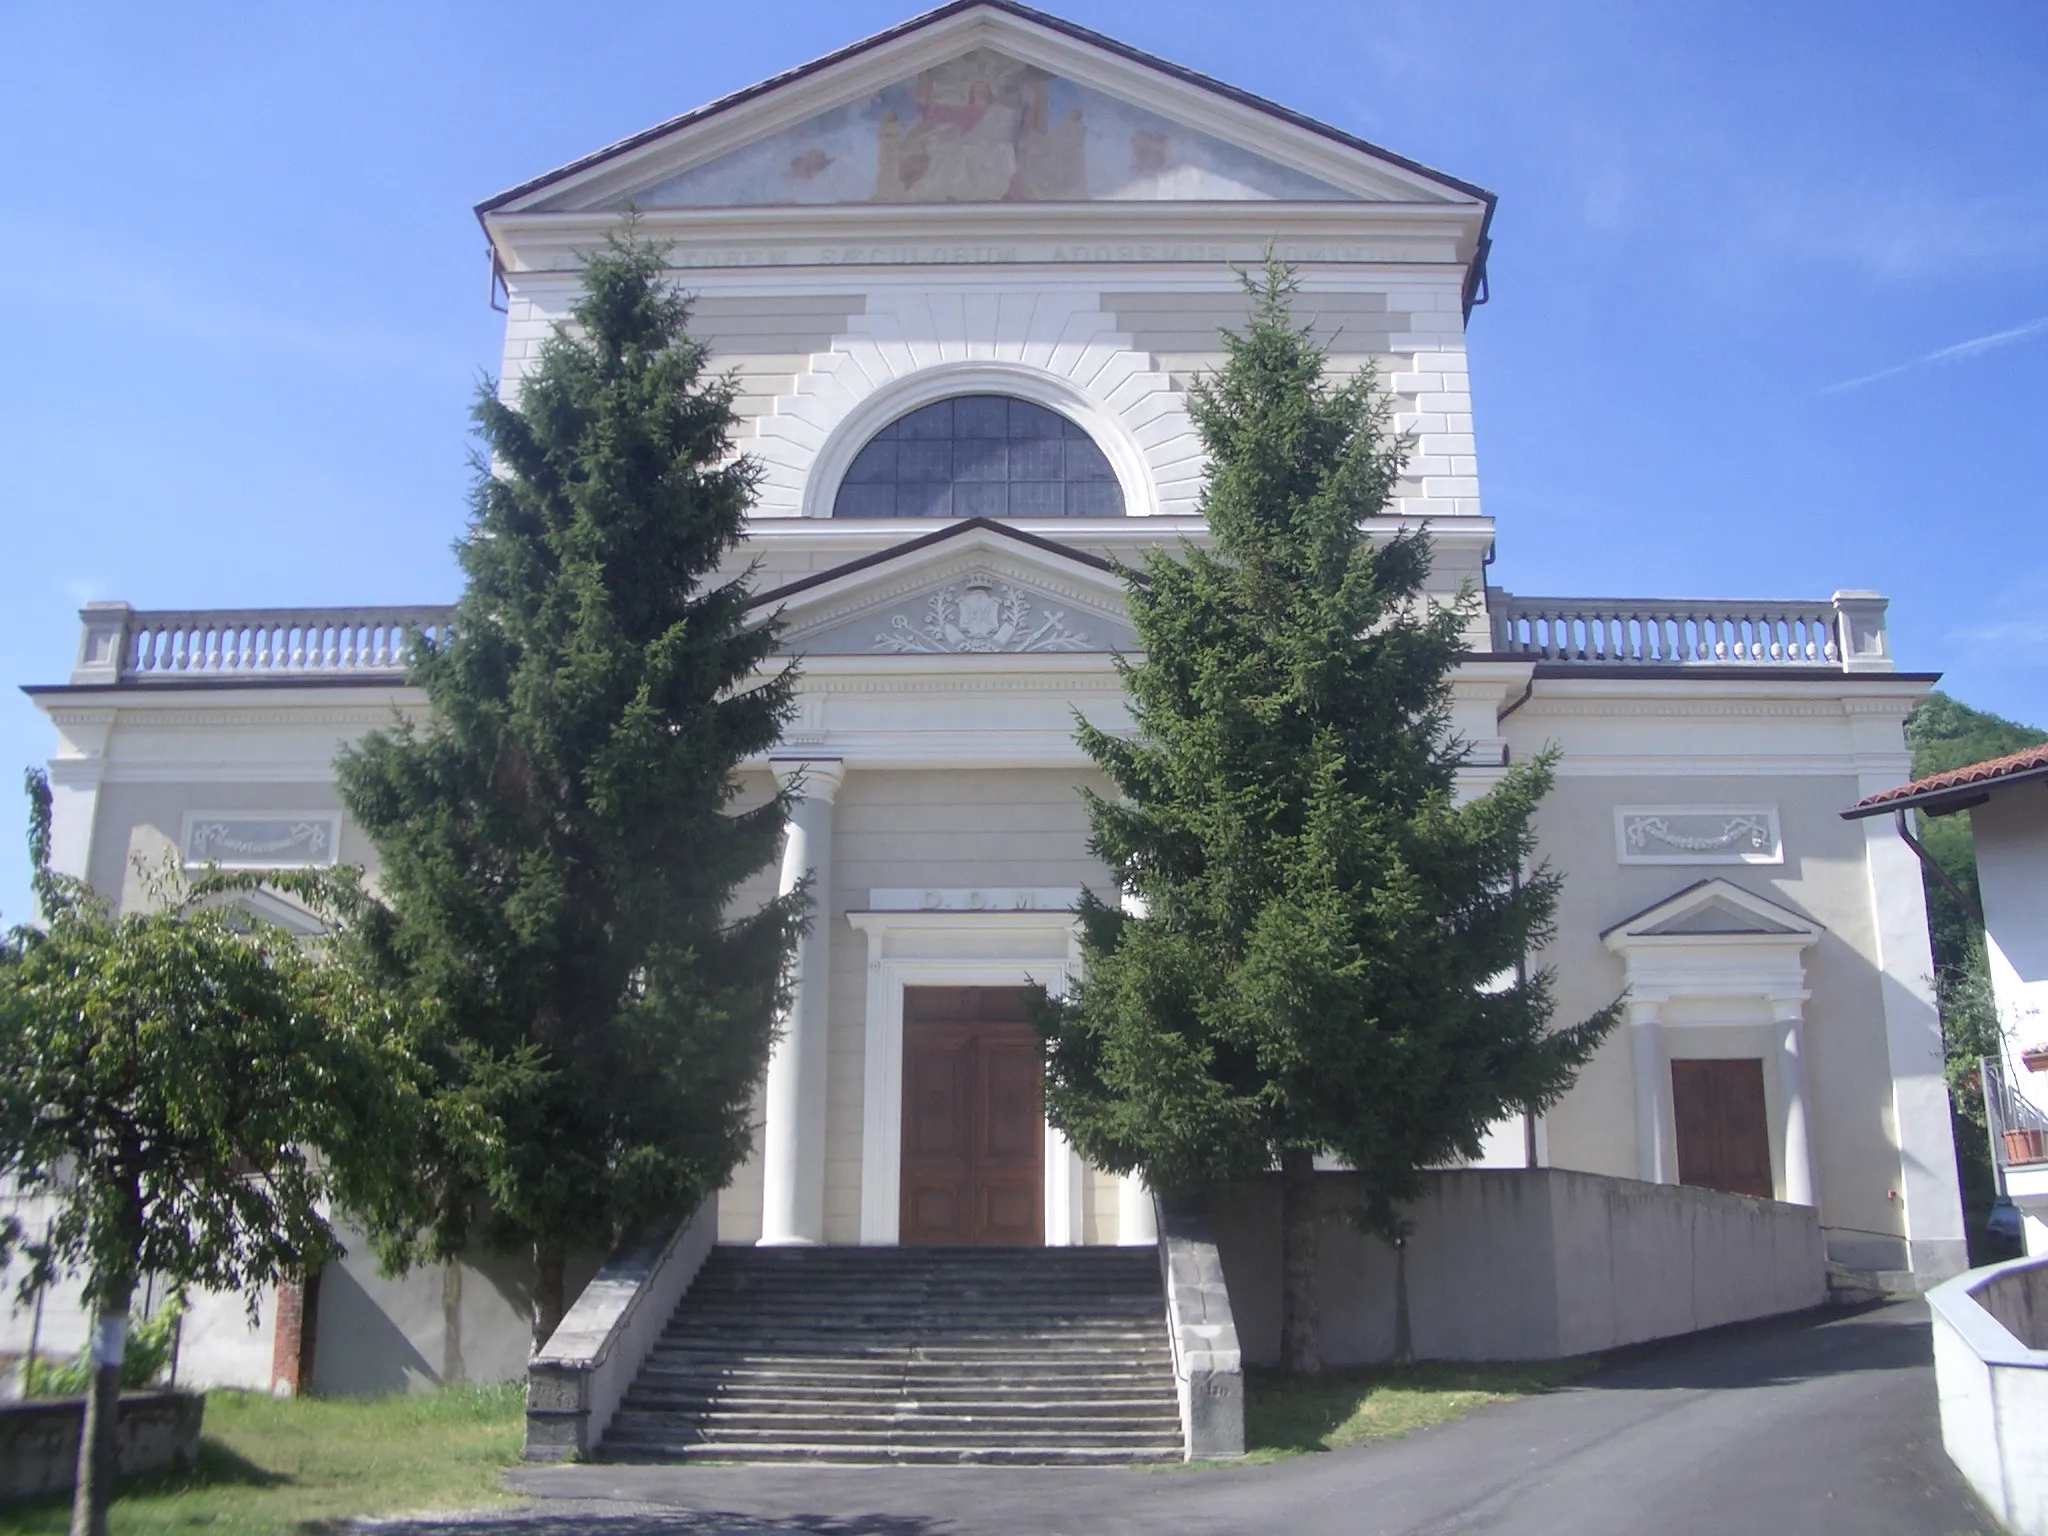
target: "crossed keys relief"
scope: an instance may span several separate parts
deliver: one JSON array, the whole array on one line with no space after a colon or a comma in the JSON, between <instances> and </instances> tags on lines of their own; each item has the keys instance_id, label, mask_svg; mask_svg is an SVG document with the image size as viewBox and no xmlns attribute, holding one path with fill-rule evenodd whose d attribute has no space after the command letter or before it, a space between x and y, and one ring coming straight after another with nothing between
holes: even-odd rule
<instances>
[{"instance_id":1,"label":"crossed keys relief","mask_svg":"<svg viewBox=\"0 0 2048 1536\"><path fill-rule=\"evenodd\" d=\"M917 622L901 612L889 618L890 629L875 636L877 649L899 654L1010 653L1089 650L1094 645L1088 633L1067 627L1065 611L1048 610L1035 615L1032 602L1018 588L978 575L969 578L960 589L948 586L930 597L925 618Z\"/></svg>"}]
</instances>

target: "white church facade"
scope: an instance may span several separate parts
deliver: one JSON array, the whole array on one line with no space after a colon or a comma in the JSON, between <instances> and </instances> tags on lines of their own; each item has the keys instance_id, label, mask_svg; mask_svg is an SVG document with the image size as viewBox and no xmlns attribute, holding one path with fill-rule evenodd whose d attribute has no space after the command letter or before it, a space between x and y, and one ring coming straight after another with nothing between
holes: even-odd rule
<instances>
[{"instance_id":1,"label":"white church facade","mask_svg":"<svg viewBox=\"0 0 2048 1536\"><path fill-rule=\"evenodd\" d=\"M1186 395L1246 310L1237 272L1271 248L1299 270L1298 306L1344 371L1373 362L1415 447L1385 528L1428 526L1439 593L1483 592L1454 692L1471 791L1547 744L1560 748L1557 786L1538 815L1542 856L1566 876L1552 965L1561 1019L1578 1019L1627 991L1627 1018L1551 1113L1498 1127L1486 1161L1711 1187L1815 1208L1832 1262L1925 1285L1964 1268L1963 1230L1918 865L1886 818L1844 822L1841 810L1908 777L1902 722L1933 679L1894 669L1879 596L1853 591L1805 602L1521 598L1498 587L1518 534L1488 517L1465 339L1484 291L1492 194L1278 107L1015 5L968 0L591 155L481 205L506 310L503 380L510 391L578 292L578 258L635 210L695 299L692 328L740 382L741 448L763 467L743 555L803 668L798 718L753 782L796 781L803 792L778 880L813 872L821 906L798 962L795 1004L762 1092L757 1150L719 1200L723 1244L1120 1244L1153 1240L1145 1191L1086 1166L1041 1118L1034 1045L1017 1020L1013 989L1073 974L1077 892L1110 884L1088 851L1074 713L1112 729L1125 718L1114 656L1135 644L1110 562L1206 535L1198 510L1204 467ZM377 864L335 790L336 748L424 702L403 679L403 631L445 622L445 609L148 612L91 604L72 677L30 691L55 728L56 862L133 901L132 859L172 846L192 865Z\"/></svg>"}]
</instances>

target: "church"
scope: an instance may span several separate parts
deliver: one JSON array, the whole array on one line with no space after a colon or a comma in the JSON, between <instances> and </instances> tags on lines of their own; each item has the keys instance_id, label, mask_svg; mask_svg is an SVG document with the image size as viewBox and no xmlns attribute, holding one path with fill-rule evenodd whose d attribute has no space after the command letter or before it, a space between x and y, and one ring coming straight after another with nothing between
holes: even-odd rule
<instances>
[{"instance_id":1,"label":"church","mask_svg":"<svg viewBox=\"0 0 2048 1536\"><path fill-rule=\"evenodd\" d=\"M1344 372L1372 363L1414 448L1382 532L1427 527L1439 593L1483 592L1454 692L1468 790L1554 743L1559 781L1538 815L1542 857L1566 877L1553 945L1559 1019L1580 1019L1625 992L1627 1018L1550 1113L1497 1126L1484 1163L1703 1189L1810 1210L1832 1267L1918 1289L1965 1267L1963 1227L1918 864L1890 820L1839 813L1909 777L1902 722L1935 679L1894 667L1881 595L1847 590L1807 600L1525 596L1502 588L1518 537L1488 516L1465 337L1484 317L1493 193L1275 104L1008 0L961 0L548 172L479 204L504 321L503 388L518 380L578 292L579 257L635 211L695 300L691 328L739 383L739 448L762 467L742 558L802 667L800 712L774 756L750 770L801 790L776 882L811 874L822 897L760 1101L756 1151L716 1202L719 1247L1135 1246L1160 1240L1148 1191L1085 1165L1042 1116L1035 1038L1020 1021L1018 989L1072 975L1078 891L1111 883L1088 853L1074 713L1113 730L1126 718L1114 657L1135 645L1111 562L1202 539L1203 460L1187 396L1247 311L1238 273L1272 249L1299 272L1297 308ZM446 622L445 608L149 612L90 603L72 676L28 689L55 729L56 863L134 901L133 859L174 847L188 864L261 869L377 861L343 811L331 768L338 746L424 703L403 676L404 634ZM524 1369L518 1331L499 1353Z\"/></svg>"}]
</instances>

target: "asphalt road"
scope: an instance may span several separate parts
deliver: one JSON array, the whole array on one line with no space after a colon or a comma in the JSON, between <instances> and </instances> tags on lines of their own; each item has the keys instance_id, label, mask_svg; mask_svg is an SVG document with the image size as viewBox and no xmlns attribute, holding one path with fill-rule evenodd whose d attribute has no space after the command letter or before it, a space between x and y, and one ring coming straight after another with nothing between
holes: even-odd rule
<instances>
[{"instance_id":1,"label":"asphalt road","mask_svg":"<svg viewBox=\"0 0 2048 1536\"><path fill-rule=\"evenodd\" d=\"M1627 1353L1567 1390L1492 1408L1400 1441L1254 1467L1163 1470L557 1467L514 1470L508 1481L537 1499L529 1508L485 1516L400 1522L407 1536L555 1536L572 1531L618 1536L1012 1536L1153 1536L1278 1531L1294 1536L1525 1536L1525 1532L1602 1536L1737 1532L1792 1536L1940 1536L1997 1531L1940 1451L1927 1319L1919 1303L1899 1303L1849 1315L1827 1314L1754 1325Z\"/></svg>"}]
</instances>

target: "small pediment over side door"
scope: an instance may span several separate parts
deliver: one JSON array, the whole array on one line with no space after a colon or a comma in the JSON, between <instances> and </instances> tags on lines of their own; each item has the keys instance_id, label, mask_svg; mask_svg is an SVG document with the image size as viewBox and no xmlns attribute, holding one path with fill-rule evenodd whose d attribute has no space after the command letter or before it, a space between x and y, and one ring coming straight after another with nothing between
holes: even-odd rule
<instances>
[{"instance_id":1,"label":"small pediment over side door","mask_svg":"<svg viewBox=\"0 0 2048 1536\"><path fill-rule=\"evenodd\" d=\"M783 648L790 653L820 656L1098 654L1135 652L1138 647L1115 575L1085 557L1022 539L991 526L957 531L938 541L916 540L899 553L822 574L801 591L763 596L761 607L780 609L784 625Z\"/></svg>"}]
</instances>

